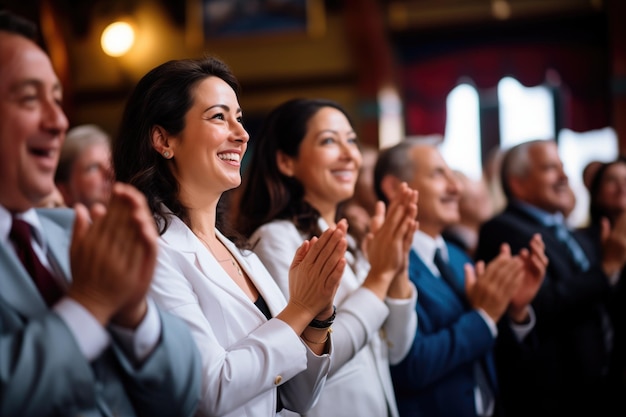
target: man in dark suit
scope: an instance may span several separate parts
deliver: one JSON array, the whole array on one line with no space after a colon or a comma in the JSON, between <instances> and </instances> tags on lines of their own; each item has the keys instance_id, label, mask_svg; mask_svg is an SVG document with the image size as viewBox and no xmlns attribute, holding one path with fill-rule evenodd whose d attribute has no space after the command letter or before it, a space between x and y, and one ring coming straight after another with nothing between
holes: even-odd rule
<instances>
[{"instance_id":1,"label":"man in dark suit","mask_svg":"<svg viewBox=\"0 0 626 417\"><path fill-rule=\"evenodd\" d=\"M68 122L61 108L62 90L48 57L34 41L35 28L31 23L7 12L0 13L0 196L0 416L192 416L199 398L201 363L190 332L180 320L159 311L146 296L156 261L158 235L144 197L131 186L116 183L109 208L97 204L89 214L85 206L76 206L76 214L70 209L34 210L35 204L54 189L53 178Z\"/></svg>"},{"instance_id":2,"label":"man in dark suit","mask_svg":"<svg viewBox=\"0 0 626 417\"><path fill-rule=\"evenodd\" d=\"M502 339L495 350L503 398L509 416L542 415L558 416L581 415L624 415L622 410L613 414L616 406L610 393L614 392L607 379L614 332L606 304L626 256L626 238L613 230L601 244L571 232L565 227L562 214L569 203L569 186L555 141L543 140L524 143L509 150L504 158L502 168L502 184L509 203L505 210L481 228L476 257L487 260L495 257L502 242L509 242L513 251L522 247L532 234L540 233L545 243L549 263L542 286L532 303L536 316L536 326L522 344L510 339Z\"/></svg>"},{"instance_id":3,"label":"man in dark suit","mask_svg":"<svg viewBox=\"0 0 626 417\"><path fill-rule=\"evenodd\" d=\"M403 181L419 191L418 213L419 229L414 236L409 262L410 279L418 289L419 298L416 306L419 324L411 350L402 362L391 368L397 400L401 416L497 416L499 409L497 398L498 390L492 351L498 332L497 323L504 315L523 322L529 315L528 304L540 284L545 268L542 240L537 236L531 242L532 254L525 249L520 256L512 256L507 246L503 246L497 259L487 265L477 263L475 273L470 259L460 248L444 240L441 235L443 230L459 221L459 183L434 146L409 141L405 141L380 153L375 169L375 184L378 197L387 202L396 192ZM521 339L534 323L529 323L517 333Z\"/></svg>"}]
</instances>

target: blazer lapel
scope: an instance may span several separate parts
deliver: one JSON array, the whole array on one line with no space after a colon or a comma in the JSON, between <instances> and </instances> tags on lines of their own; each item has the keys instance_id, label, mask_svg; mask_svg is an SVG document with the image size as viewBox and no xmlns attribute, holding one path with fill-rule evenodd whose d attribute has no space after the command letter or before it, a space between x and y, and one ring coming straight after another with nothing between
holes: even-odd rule
<instances>
[{"instance_id":1,"label":"blazer lapel","mask_svg":"<svg viewBox=\"0 0 626 417\"><path fill-rule=\"evenodd\" d=\"M265 268L261 268L262 264L259 260L254 267L250 263L257 259L253 253L243 254L239 248L225 237L216 229L217 236L225 245L239 263L266 302L272 315L275 316L283 310L286 304L286 301L277 285ZM257 307L253 309L265 320L265 318ZM267 290L272 287L276 287L271 291ZM244 298L247 299L244 294Z\"/></svg>"},{"instance_id":2,"label":"blazer lapel","mask_svg":"<svg viewBox=\"0 0 626 417\"><path fill-rule=\"evenodd\" d=\"M220 264L191 230L188 226L183 223L178 217L171 215L171 223L167 231L162 237L167 243L194 258L195 262L193 262L207 279L214 283L241 303L246 308L258 315L259 319L265 321L265 317L261 312L249 299L241 289L235 283L222 267ZM216 235L228 248L240 263L243 269L254 282L248 263L242 260L237 249L233 250L235 246L216 230ZM271 311L272 310L268 300L266 299Z\"/></svg>"},{"instance_id":3,"label":"blazer lapel","mask_svg":"<svg viewBox=\"0 0 626 417\"><path fill-rule=\"evenodd\" d=\"M449 261L448 263L451 269L453 270L455 279L455 284L458 290L464 297L466 300L465 279L465 272L464 267L466 263L471 263L471 259L465 257L460 254L458 248L453 248L446 242L447 247L449 256Z\"/></svg>"},{"instance_id":4,"label":"blazer lapel","mask_svg":"<svg viewBox=\"0 0 626 417\"><path fill-rule=\"evenodd\" d=\"M61 270L63 274L63 278L67 281L71 281L71 273L69 257L69 252L71 235L65 230L55 223L44 216L39 216L43 228L47 246L49 252L49 256Z\"/></svg>"},{"instance_id":5,"label":"blazer lapel","mask_svg":"<svg viewBox=\"0 0 626 417\"><path fill-rule=\"evenodd\" d=\"M4 245L0 245L0 264L2 269L0 272L3 276L0 280L2 288L0 292L0 296L17 311L25 317L33 317L46 313L48 309L43 299L39 293L32 279L21 263L12 249Z\"/></svg>"},{"instance_id":6,"label":"blazer lapel","mask_svg":"<svg viewBox=\"0 0 626 417\"><path fill-rule=\"evenodd\" d=\"M267 304L273 317L285 308L286 301L276 283L267 270L258 267L262 265L260 260L254 268L251 264L252 259L257 259L253 253L249 253L244 256L240 249L232 242L219 232L216 228L215 232L217 236L233 255L241 267L246 273ZM276 286L275 291L266 291L272 285ZM255 307L255 311L260 313L259 309Z\"/></svg>"},{"instance_id":7,"label":"blazer lapel","mask_svg":"<svg viewBox=\"0 0 626 417\"><path fill-rule=\"evenodd\" d=\"M433 274L422 261L415 251L411 248L409 263L409 275L411 280L416 286L419 292L422 288L428 293L441 299L443 305L452 310L457 309L462 310L463 308L461 301L452 288L440 278L433 275Z\"/></svg>"},{"instance_id":8,"label":"blazer lapel","mask_svg":"<svg viewBox=\"0 0 626 417\"><path fill-rule=\"evenodd\" d=\"M565 244L556 237L556 232L551 228L543 224L523 210L514 205L509 205L504 213L510 214L504 219L516 229L520 226L519 224L520 220L526 223L524 228L529 231L540 233L545 245L545 251L547 256L551 263L548 267L550 269L555 267L555 263L563 263L565 260L568 265L567 268L570 268L575 264ZM576 239L579 243L580 239ZM558 267L562 268L563 266Z\"/></svg>"}]
</instances>

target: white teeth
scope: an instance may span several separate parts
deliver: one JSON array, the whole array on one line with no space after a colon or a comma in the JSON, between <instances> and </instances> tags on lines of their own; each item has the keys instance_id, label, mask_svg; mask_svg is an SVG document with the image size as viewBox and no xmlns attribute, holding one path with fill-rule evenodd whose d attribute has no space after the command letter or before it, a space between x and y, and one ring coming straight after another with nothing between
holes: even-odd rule
<instances>
[{"instance_id":1,"label":"white teeth","mask_svg":"<svg viewBox=\"0 0 626 417\"><path fill-rule=\"evenodd\" d=\"M236 153L221 153L223 154L218 154L218 157L223 160L230 161L239 162L240 160L240 155Z\"/></svg>"},{"instance_id":2,"label":"white teeth","mask_svg":"<svg viewBox=\"0 0 626 417\"><path fill-rule=\"evenodd\" d=\"M334 170L336 171L331 171L334 176L347 179L352 178L354 174L353 171L347 170Z\"/></svg>"}]
</instances>

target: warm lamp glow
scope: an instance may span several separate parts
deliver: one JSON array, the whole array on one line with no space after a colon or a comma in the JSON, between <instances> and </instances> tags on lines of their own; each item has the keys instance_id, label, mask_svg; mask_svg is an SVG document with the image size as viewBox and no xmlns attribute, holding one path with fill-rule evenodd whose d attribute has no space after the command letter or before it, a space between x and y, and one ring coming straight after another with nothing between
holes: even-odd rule
<instances>
[{"instance_id":1,"label":"warm lamp glow","mask_svg":"<svg viewBox=\"0 0 626 417\"><path fill-rule=\"evenodd\" d=\"M101 46L105 53L110 56L116 57L124 55L133 45L135 36L133 28L130 24L123 22L115 22L108 26L103 32L101 38Z\"/></svg>"},{"instance_id":2,"label":"warm lamp glow","mask_svg":"<svg viewBox=\"0 0 626 417\"><path fill-rule=\"evenodd\" d=\"M510 18L512 13L511 6L507 0L492 0L492 14L496 19L501 20L506 20Z\"/></svg>"}]
</instances>

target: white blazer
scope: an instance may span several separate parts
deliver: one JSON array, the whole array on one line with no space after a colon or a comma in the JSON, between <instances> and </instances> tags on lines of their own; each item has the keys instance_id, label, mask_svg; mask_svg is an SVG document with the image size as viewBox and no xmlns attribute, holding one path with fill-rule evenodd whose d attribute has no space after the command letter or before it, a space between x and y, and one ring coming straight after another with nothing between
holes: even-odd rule
<instances>
[{"instance_id":1,"label":"white blazer","mask_svg":"<svg viewBox=\"0 0 626 417\"><path fill-rule=\"evenodd\" d=\"M399 363L409 351L416 331L417 319L415 308L417 292L414 286L412 297L406 300L386 299L384 303L369 290L361 286L369 270L369 265L360 252L356 250L356 259L348 251L345 256L348 261L335 299L337 314L333 327L333 361L328 379L317 404L305 416L354 416L365 417L398 416L389 365ZM296 250L307 236L300 233L291 221L277 220L261 226L252 236L253 249L277 282L284 295L288 297L288 271L291 260ZM329 227L321 218L318 224L322 232Z\"/></svg>"},{"instance_id":2,"label":"white blazer","mask_svg":"<svg viewBox=\"0 0 626 417\"><path fill-rule=\"evenodd\" d=\"M275 416L278 391L285 408L299 412L307 411L317 399L330 367L330 355L316 356L304 343L288 324L278 319L268 320L254 304L234 282L191 230L178 217L170 216L170 226L160 238L158 262L150 293L159 305L183 319L189 326L202 356L203 376L202 396L198 416ZM265 300L274 317L286 306L285 298L258 258L249 251L243 255L236 246L216 230L217 235L239 262Z\"/></svg>"}]
</instances>

